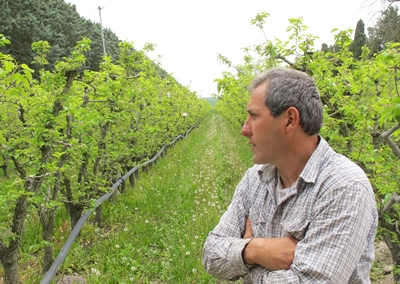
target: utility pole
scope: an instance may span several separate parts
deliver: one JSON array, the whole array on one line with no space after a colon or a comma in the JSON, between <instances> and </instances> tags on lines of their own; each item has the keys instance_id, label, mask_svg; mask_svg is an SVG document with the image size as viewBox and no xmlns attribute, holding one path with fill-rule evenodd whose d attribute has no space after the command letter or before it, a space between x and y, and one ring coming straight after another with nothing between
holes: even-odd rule
<instances>
[{"instance_id":1,"label":"utility pole","mask_svg":"<svg viewBox=\"0 0 400 284\"><path fill-rule=\"evenodd\" d=\"M98 7L100 19L101 37L102 36L103 52L105 57L107 55L106 52L105 42L103 28L102 23L101 10L105 8L103 7L102 9L99 5Z\"/></svg>"}]
</instances>

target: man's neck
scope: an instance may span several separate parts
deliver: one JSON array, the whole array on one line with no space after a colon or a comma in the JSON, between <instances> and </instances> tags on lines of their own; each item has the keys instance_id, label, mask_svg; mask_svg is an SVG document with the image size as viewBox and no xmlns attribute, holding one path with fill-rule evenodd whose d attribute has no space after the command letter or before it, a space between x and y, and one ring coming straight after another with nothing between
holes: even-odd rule
<instances>
[{"instance_id":1,"label":"man's neck","mask_svg":"<svg viewBox=\"0 0 400 284\"><path fill-rule=\"evenodd\" d=\"M280 176L283 188L289 187L295 182L296 182L311 156L317 147L319 142L319 137L316 135L294 144L294 146L288 153L285 160L280 165L276 165Z\"/></svg>"}]
</instances>

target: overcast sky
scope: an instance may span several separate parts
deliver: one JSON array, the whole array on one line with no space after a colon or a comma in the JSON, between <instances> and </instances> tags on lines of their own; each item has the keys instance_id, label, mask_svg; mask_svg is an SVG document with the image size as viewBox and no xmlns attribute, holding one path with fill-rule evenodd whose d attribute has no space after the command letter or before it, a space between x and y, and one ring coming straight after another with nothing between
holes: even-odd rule
<instances>
[{"instance_id":1,"label":"overcast sky","mask_svg":"<svg viewBox=\"0 0 400 284\"><path fill-rule=\"evenodd\" d=\"M337 28L341 30L349 28L354 30L359 19L363 20L366 26L374 26L374 9L367 5L365 0L340 0L332 1L310 0L288 0L284 1L260 0L205 0L201 1L183 0L144 0L138 1L116 0L65 0L75 5L79 14L85 18L100 22L98 6L102 8L101 12L103 28L111 29L121 40L133 42L136 49L141 49L145 43L153 43L157 45L155 52L149 55L153 59L161 55L161 66L182 84L188 86L200 96L207 97L217 92L214 79L218 78L226 67L220 64L217 59L217 53L221 53L236 64L240 63L243 55L241 48L246 47L263 42L264 37L260 29L250 24L251 20L259 13L264 11L270 14L268 18L264 29L269 39L278 38L282 40L287 40L288 19L303 17L303 22L308 28L308 33L315 35L320 38L316 47L320 48L321 43L333 44L333 38L332 29Z\"/></svg>"}]
</instances>

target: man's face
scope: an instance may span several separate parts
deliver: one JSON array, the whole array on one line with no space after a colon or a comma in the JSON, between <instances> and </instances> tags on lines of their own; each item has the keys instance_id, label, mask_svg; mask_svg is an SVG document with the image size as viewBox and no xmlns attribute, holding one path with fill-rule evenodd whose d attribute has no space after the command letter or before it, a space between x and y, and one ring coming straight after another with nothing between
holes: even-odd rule
<instances>
[{"instance_id":1,"label":"man's face","mask_svg":"<svg viewBox=\"0 0 400 284\"><path fill-rule=\"evenodd\" d=\"M282 139L285 127L282 127L283 120L280 116L275 118L271 115L270 111L266 106L264 102L264 97L266 85L262 84L254 90L247 108L248 117L242 128L242 135L243 135L249 138L249 142L252 146L252 150L254 154L253 159L254 163L259 164L265 164L270 163L275 164L281 156L282 143Z\"/></svg>"}]
</instances>

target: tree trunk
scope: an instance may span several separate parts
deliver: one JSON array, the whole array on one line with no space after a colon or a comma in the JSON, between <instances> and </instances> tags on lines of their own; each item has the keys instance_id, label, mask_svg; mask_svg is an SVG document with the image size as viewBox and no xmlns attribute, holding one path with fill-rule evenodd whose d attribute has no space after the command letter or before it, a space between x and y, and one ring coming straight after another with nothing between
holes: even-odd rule
<instances>
[{"instance_id":1,"label":"tree trunk","mask_svg":"<svg viewBox=\"0 0 400 284\"><path fill-rule=\"evenodd\" d=\"M52 206L45 205L45 206L39 208L38 212L43 231L42 234L43 239L49 244L44 247L44 255L42 272L45 273L52 266L53 262L53 253L52 249L53 245L53 234L55 226L56 212L56 207ZM57 180L54 185L52 195L48 198L52 200L46 204L50 204L53 202L57 201L60 190L60 174L57 174L56 179Z\"/></svg>"},{"instance_id":2,"label":"tree trunk","mask_svg":"<svg viewBox=\"0 0 400 284\"><path fill-rule=\"evenodd\" d=\"M96 213L95 216L95 221L98 225L98 227L103 228L104 226L103 222L102 209L102 205L98 205L100 206L96 207L95 212Z\"/></svg>"},{"instance_id":3,"label":"tree trunk","mask_svg":"<svg viewBox=\"0 0 400 284\"><path fill-rule=\"evenodd\" d=\"M84 208L82 204L77 203L77 201L74 201L73 198L72 190L69 178L64 175L64 181L63 179L64 189L60 191L66 196L67 200L65 203L66 208L71 220L71 231L75 226L76 224L79 220L81 218L82 212Z\"/></svg>"},{"instance_id":4,"label":"tree trunk","mask_svg":"<svg viewBox=\"0 0 400 284\"><path fill-rule=\"evenodd\" d=\"M70 208L71 227L71 231L73 229L79 220L81 218L84 207L82 205L78 204L70 204L69 208Z\"/></svg>"},{"instance_id":5,"label":"tree trunk","mask_svg":"<svg viewBox=\"0 0 400 284\"><path fill-rule=\"evenodd\" d=\"M390 251L392 256L393 262L393 268L400 267L400 233L396 227L396 225L391 224L387 222L381 213L379 219L381 227L387 230L389 232L384 232L383 231L382 236ZM400 275L396 273L394 273L394 283L398 283L400 280Z\"/></svg>"},{"instance_id":6,"label":"tree trunk","mask_svg":"<svg viewBox=\"0 0 400 284\"><path fill-rule=\"evenodd\" d=\"M53 233L55 225L55 213L56 213L55 209L48 210L44 209L45 210L39 210L39 214L41 223L43 229L42 238L43 236L43 240L50 244L44 247L44 255L42 272L44 273L50 268L53 263L53 254L52 247L53 237Z\"/></svg>"},{"instance_id":7,"label":"tree trunk","mask_svg":"<svg viewBox=\"0 0 400 284\"><path fill-rule=\"evenodd\" d=\"M393 266L395 267L399 267L400 265L400 249L399 245L397 241L395 242L390 234L386 234L388 235L384 235L383 238L385 242L389 248L390 251L393 259ZM400 275L396 273L394 273L394 283L398 283L400 280Z\"/></svg>"},{"instance_id":8,"label":"tree trunk","mask_svg":"<svg viewBox=\"0 0 400 284\"><path fill-rule=\"evenodd\" d=\"M103 167L102 169L101 162L103 158L103 155L106 151L106 144L105 139L106 137L111 124L110 122L107 122L103 125L100 124L100 136L98 144L98 151L99 155L95 162L94 161L93 172L93 176L96 177L100 175L100 174L103 175L105 171ZM96 215L95 216L95 221L101 229L104 225L103 224L102 207L100 204L95 210ZM92 193L94 193L96 198L102 195L103 193L99 190L97 186L95 186L92 191Z\"/></svg>"},{"instance_id":9,"label":"tree trunk","mask_svg":"<svg viewBox=\"0 0 400 284\"><path fill-rule=\"evenodd\" d=\"M0 166L3 170L4 178L8 179L9 178L8 171L8 165L9 164L5 163L4 164Z\"/></svg>"},{"instance_id":10,"label":"tree trunk","mask_svg":"<svg viewBox=\"0 0 400 284\"><path fill-rule=\"evenodd\" d=\"M11 225L11 233L14 237L10 240L8 248L0 238L0 260L3 265L4 269L5 279L4 277L5 284L19 284L19 269L18 264L20 244L24 230L24 223L26 218L27 212L27 199L26 195L22 195L22 196L18 198L14 211L14 216L13 221ZM31 180L26 180L26 188L30 188L31 184Z\"/></svg>"},{"instance_id":11,"label":"tree trunk","mask_svg":"<svg viewBox=\"0 0 400 284\"><path fill-rule=\"evenodd\" d=\"M16 284L20 283L19 274L18 262L19 256L19 245L18 248L6 249L4 253L1 254L1 261L3 265L4 269L4 284Z\"/></svg>"},{"instance_id":12,"label":"tree trunk","mask_svg":"<svg viewBox=\"0 0 400 284\"><path fill-rule=\"evenodd\" d=\"M132 187L134 186L135 180L135 173L134 173L128 177L129 182ZM126 172L128 172L134 167L132 166L130 167L128 166L125 167Z\"/></svg>"},{"instance_id":13,"label":"tree trunk","mask_svg":"<svg viewBox=\"0 0 400 284\"><path fill-rule=\"evenodd\" d=\"M121 180L121 184L120 184L119 188L117 188L116 192L121 192L119 193L124 194L126 191L126 180ZM121 178L121 174L120 177L118 178ZM118 181L118 180L119 179L115 180Z\"/></svg>"}]
</instances>

